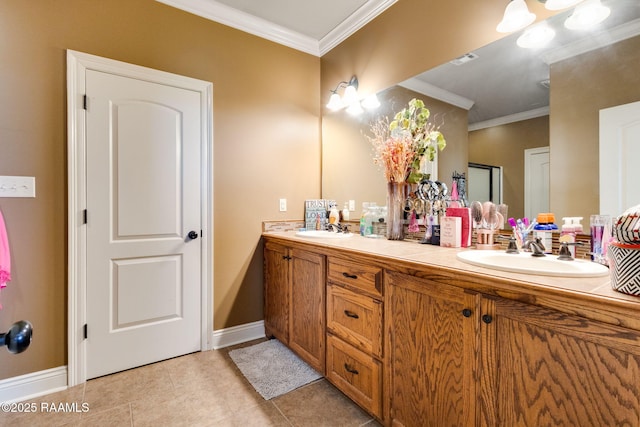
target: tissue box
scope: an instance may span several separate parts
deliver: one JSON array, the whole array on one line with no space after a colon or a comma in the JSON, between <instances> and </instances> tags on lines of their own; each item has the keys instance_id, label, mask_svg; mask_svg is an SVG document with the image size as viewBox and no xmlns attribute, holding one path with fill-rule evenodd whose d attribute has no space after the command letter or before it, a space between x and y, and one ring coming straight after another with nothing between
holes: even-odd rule
<instances>
[{"instance_id":1,"label":"tissue box","mask_svg":"<svg viewBox=\"0 0 640 427\"><path fill-rule=\"evenodd\" d=\"M462 220L460 217L450 216L445 216L441 218L440 231L440 246L445 247L461 247L461 226Z\"/></svg>"},{"instance_id":2,"label":"tissue box","mask_svg":"<svg viewBox=\"0 0 640 427\"><path fill-rule=\"evenodd\" d=\"M472 226L471 209L466 207L455 208L450 206L446 211L446 217L461 217L461 238L460 247L467 247L471 246L472 242Z\"/></svg>"},{"instance_id":3,"label":"tissue box","mask_svg":"<svg viewBox=\"0 0 640 427\"><path fill-rule=\"evenodd\" d=\"M608 245L607 254L609 261L611 283L614 290L631 295L640 295L640 244L625 244L616 242L612 242Z\"/></svg>"}]
</instances>

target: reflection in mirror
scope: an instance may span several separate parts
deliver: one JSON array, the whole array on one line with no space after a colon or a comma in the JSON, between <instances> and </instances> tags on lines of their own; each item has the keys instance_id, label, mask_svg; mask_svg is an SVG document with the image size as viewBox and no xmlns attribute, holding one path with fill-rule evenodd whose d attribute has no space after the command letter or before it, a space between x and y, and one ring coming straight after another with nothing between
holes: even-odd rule
<instances>
[{"instance_id":1,"label":"reflection in mirror","mask_svg":"<svg viewBox=\"0 0 640 427\"><path fill-rule=\"evenodd\" d=\"M469 200L486 201L490 201L497 205L502 203L503 197L502 185L503 177L503 171L501 166L497 166L475 163L468 163L468 196Z\"/></svg>"},{"instance_id":2,"label":"reflection in mirror","mask_svg":"<svg viewBox=\"0 0 640 427\"><path fill-rule=\"evenodd\" d=\"M557 216L588 216L599 211L598 180L598 115L600 109L640 100L640 29L640 2L636 0L604 0L603 4L611 8L611 15L594 31L568 31L563 26L565 18L573 13L570 9L548 19L558 33L549 48L525 49L516 46L516 40L523 32L514 33L472 53L479 57L462 65L447 64L379 93L384 109L376 115L391 115L413 97L419 97L442 121L447 147L441 154L438 167L440 180L449 182L454 171L466 172L468 162L503 166L503 202L509 204L509 216L525 216L524 150L550 146L550 172L549 207ZM374 201L384 204L386 187L381 172L372 164L370 147L363 135L373 116L355 118L331 113L323 115L323 197L341 200ZM525 59L529 62L520 68L514 63Z\"/></svg>"}]
</instances>

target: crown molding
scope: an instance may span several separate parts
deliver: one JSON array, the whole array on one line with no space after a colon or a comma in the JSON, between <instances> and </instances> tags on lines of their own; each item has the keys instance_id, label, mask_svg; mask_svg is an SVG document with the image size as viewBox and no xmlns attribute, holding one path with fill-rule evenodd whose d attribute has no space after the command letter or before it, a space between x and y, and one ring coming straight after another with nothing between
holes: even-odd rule
<instances>
[{"instance_id":1,"label":"crown molding","mask_svg":"<svg viewBox=\"0 0 640 427\"><path fill-rule=\"evenodd\" d=\"M640 19L635 19L619 26L603 31L589 38L582 38L564 46L548 51L541 56L543 61L549 65L590 51L604 47L635 36L640 35Z\"/></svg>"},{"instance_id":2,"label":"crown molding","mask_svg":"<svg viewBox=\"0 0 640 427\"><path fill-rule=\"evenodd\" d=\"M416 78L412 78L399 83L398 85L433 98L453 105L469 111L474 104L474 101L425 82Z\"/></svg>"},{"instance_id":3,"label":"crown molding","mask_svg":"<svg viewBox=\"0 0 640 427\"><path fill-rule=\"evenodd\" d=\"M319 41L319 46L320 56L325 54L382 13L391 6L398 0L368 0L367 2L330 32Z\"/></svg>"},{"instance_id":4,"label":"crown molding","mask_svg":"<svg viewBox=\"0 0 640 427\"><path fill-rule=\"evenodd\" d=\"M156 1L231 27L306 53L316 56L320 56L319 42L313 38L275 24L271 22L220 3L214 0L156 0Z\"/></svg>"},{"instance_id":5,"label":"crown molding","mask_svg":"<svg viewBox=\"0 0 640 427\"><path fill-rule=\"evenodd\" d=\"M297 50L319 57L325 54L380 14L398 0L369 0L354 13L320 40L316 39L231 7L213 0L156 0L156 1L260 37Z\"/></svg>"},{"instance_id":6,"label":"crown molding","mask_svg":"<svg viewBox=\"0 0 640 427\"><path fill-rule=\"evenodd\" d=\"M468 125L468 131L474 131L495 126L503 125L511 123L535 118L549 115L549 107L548 106L509 115L485 121Z\"/></svg>"}]
</instances>

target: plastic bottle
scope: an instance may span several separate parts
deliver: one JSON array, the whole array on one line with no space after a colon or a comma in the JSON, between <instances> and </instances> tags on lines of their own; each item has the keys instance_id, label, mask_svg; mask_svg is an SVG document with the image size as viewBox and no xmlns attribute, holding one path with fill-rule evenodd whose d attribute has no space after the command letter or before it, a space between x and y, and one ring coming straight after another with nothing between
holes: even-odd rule
<instances>
[{"instance_id":1,"label":"plastic bottle","mask_svg":"<svg viewBox=\"0 0 640 427\"><path fill-rule=\"evenodd\" d=\"M350 215L347 202L345 202L343 210L341 211L342 215L342 220L345 221L349 221L350 217Z\"/></svg>"},{"instance_id":2,"label":"plastic bottle","mask_svg":"<svg viewBox=\"0 0 640 427\"><path fill-rule=\"evenodd\" d=\"M542 239L541 241L545 248L545 253L552 253L553 236L553 232L559 230L555 222L555 217L553 213L539 213L537 217L537 223L534 227L534 237Z\"/></svg>"},{"instance_id":3,"label":"plastic bottle","mask_svg":"<svg viewBox=\"0 0 640 427\"><path fill-rule=\"evenodd\" d=\"M339 213L337 208L335 204L332 204L330 208L329 219L329 223L332 224L338 224L339 222Z\"/></svg>"},{"instance_id":4,"label":"plastic bottle","mask_svg":"<svg viewBox=\"0 0 640 427\"><path fill-rule=\"evenodd\" d=\"M362 205L362 213L360 219L360 235L363 236L365 235L365 217L369 209L370 203L368 202L363 202Z\"/></svg>"},{"instance_id":5,"label":"plastic bottle","mask_svg":"<svg viewBox=\"0 0 640 427\"><path fill-rule=\"evenodd\" d=\"M373 223L378 220L379 214L379 208L374 204L368 207L369 208L364 218L365 220L364 236L376 237L374 235Z\"/></svg>"}]
</instances>

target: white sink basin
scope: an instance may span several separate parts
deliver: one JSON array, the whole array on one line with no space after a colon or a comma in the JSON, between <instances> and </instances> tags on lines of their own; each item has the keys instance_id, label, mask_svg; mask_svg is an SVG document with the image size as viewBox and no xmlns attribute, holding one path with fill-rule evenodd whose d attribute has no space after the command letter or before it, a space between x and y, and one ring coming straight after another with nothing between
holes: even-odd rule
<instances>
[{"instance_id":1,"label":"white sink basin","mask_svg":"<svg viewBox=\"0 0 640 427\"><path fill-rule=\"evenodd\" d=\"M542 257L532 257L531 253L507 254L506 252L485 250L471 250L457 253L457 258L465 263L498 270L539 275L566 277L594 277L605 276L609 274L609 268L600 264L584 260L562 261L558 260L556 255L549 255Z\"/></svg>"},{"instance_id":2,"label":"white sink basin","mask_svg":"<svg viewBox=\"0 0 640 427\"><path fill-rule=\"evenodd\" d=\"M321 238L340 239L352 237L353 233L344 233L332 232L324 230L307 230L301 231L296 232L296 236L302 237L315 238Z\"/></svg>"}]
</instances>

